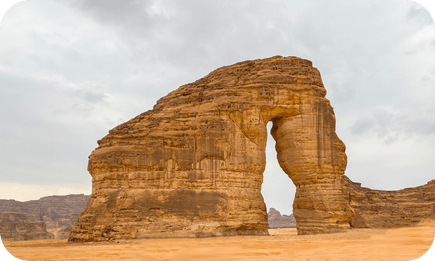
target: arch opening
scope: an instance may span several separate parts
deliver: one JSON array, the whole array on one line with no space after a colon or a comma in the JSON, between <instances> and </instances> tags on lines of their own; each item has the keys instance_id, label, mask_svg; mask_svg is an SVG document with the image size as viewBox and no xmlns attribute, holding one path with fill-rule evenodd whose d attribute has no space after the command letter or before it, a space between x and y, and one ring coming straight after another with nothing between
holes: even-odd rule
<instances>
[{"instance_id":1,"label":"arch opening","mask_svg":"<svg viewBox=\"0 0 435 261\"><path fill-rule=\"evenodd\" d=\"M277 153L275 147L275 141L270 133L273 125L271 120L267 125L266 165L266 167L263 173L263 181L261 189L261 193L265 202L268 215L268 229L279 228L283 228L296 227L296 223L293 216L293 208L292 206L296 191L296 187L286 173L282 169L279 164L277 158Z\"/></svg>"}]
</instances>

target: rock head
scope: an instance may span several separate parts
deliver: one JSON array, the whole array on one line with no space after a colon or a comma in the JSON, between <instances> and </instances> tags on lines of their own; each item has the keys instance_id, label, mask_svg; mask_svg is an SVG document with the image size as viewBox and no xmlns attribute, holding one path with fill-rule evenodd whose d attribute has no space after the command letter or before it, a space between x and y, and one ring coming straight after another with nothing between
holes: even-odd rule
<instances>
[{"instance_id":1,"label":"rock head","mask_svg":"<svg viewBox=\"0 0 435 261\"><path fill-rule=\"evenodd\" d=\"M261 193L261 188L266 161L267 122L273 122L271 133L276 142L278 163L297 187L293 213L297 221L298 234L326 233L347 230L354 213L342 191L343 176L346 166L345 146L335 133L335 117L319 73L310 61L294 57L277 57L248 61L220 68L192 83L184 85L157 101L154 108L109 131L108 135L98 141L99 147L93 151L89 158L88 170L92 176L92 195L70 235L69 241L78 242L155 237L192 237L246 235L268 235L268 224L266 208Z\"/></svg>"}]
</instances>

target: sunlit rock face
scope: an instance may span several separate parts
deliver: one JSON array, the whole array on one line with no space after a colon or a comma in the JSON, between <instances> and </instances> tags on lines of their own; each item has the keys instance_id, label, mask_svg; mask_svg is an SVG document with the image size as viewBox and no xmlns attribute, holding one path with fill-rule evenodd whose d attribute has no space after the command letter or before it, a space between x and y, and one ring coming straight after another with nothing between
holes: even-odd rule
<instances>
[{"instance_id":1,"label":"sunlit rock face","mask_svg":"<svg viewBox=\"0 0 435 261\"><path fill-rule=\"evenodd\" d=\"M98 141L99 147L90 154L88 169L93 179L93 189L91 197L70 235L69 241L76 242L155 237L193 237L247 235L267 235L268 223L266 209L261 192L261 188L266 161L265 152L267 133L266 124L273 121L272 135L276 142L277 157L281 167L297 187L293 213L297 221L298 234L307 234L337 232L349 229L349 222L354 214L343 192L343 176L346 166L345 146L335 133L335 117L319 73L310 61L294 57L276 57L243 62L220 68L193 83L184 85L157 101L154 108L111 130L108 135Z\"/></svg>"}]
</instances>

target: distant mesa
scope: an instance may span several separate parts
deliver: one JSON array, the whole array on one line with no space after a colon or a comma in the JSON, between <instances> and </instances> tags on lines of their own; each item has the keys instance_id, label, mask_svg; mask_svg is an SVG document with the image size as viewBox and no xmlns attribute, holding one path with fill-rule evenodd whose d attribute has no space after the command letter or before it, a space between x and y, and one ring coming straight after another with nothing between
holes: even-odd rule
<instances>
[{"instance_id":1,"label":"distant mesa","mask_svg":"<svg viewBox=\"0 0 435 261\"><path fill-rule=\"evenodd\" d=\"M46 224L42 221L31 222L24 213L5 212L1 212L0 215L0 231L1 239L7 241L37 240L38 239L54 239L55 235L46 231Z\"/></svg>"},{"instance_id":2,"label":"distant mesa","mask_svg":"<svg viewBox=\"0 0 435 261\"><path fill-rule=\"evenodd\" d=\"M68 239L69 237L69 235L72 229L72 226L68 226L64 228L63 228L58 231L57 231L56 235L56 239Z\"/></svg>"},{"instance_id":3,"label":"distant mesa","mask_svg":"<svg viewBox=\"0 0 435 261\"><path fill-rule=\"evenodd\" d=\"M3 240L23 240L46 239L67 239L71 230L81 213L90 197L89 195L77 194L76 195L56 196L52 196L44 197L38 200L32 200L23 202L12 200L0 200L0 214L1 218L0 231Z\"/></svg>"},{"instance_id":4,"label":"distant mesa","mask_svg":"<svg viewBox=\"0 0 435 261\"><path fill-rule=\"evenodd\" d=\"M350 223L351 228L395 228L415 225L420 222L435 221L435 180L430 181L424 185L412 188L407 188L395 191L386 191L369 189L361 186L361 184L352 182L348 177L343 176L343 194L348 196L348 201L355 214Z\"/></svg>"},{"instance_id":5,"label":"distant mesa","mask_svg":"<svg viewBox=\"0 0 435 261\"><path fill-rule=\"evenodd\" d=\"M295 228L296 226L296 221L293 215L292 214L288 215L281 215L281 213L277 210L273 208L270 208L268 214L268 228L270 229L283 228Z\"/></svg>"}]
</instances>

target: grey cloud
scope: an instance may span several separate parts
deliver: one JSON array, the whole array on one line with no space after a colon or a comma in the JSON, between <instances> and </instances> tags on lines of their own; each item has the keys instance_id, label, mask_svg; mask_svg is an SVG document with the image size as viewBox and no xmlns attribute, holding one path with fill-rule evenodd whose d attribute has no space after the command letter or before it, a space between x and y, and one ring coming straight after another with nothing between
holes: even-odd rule
<instances>
[{"instance_id":1,"label":"grey cloud","mask_svg":"<svg viewBox=\"0 0 435 261\"><path fill-rule=\"evenodd\" d=\"M421 113L414 111L409 111L398 113L393 113L383 109L377 109L367 116L362 116L355 121L353 125L349 129L353 135L362 135L371 132L375 134L377 138L382 140L387 144L395 142L401 139L407 139L413 135L426 136L435 134L435 120L431 117L427 117L428 113Z\"/></svg>"},{"instance_id":2,"label":"grey cloud","mask_svg":"<svg viewBox=\"0 0 435 261\"><path fill-rule=\"evenodd\" d=\"M362 118L358 118L356 121L350 128L351 133L357 135L362 134L372 129L375 124L374 120L364 117L360 117Z\"/></svg>"},{"instance_id":3,"label":"grey cloud","mask_svg":"<svg viewBox=\"0 0 435 261\"><path fill-rule=\"evenodd\" d=\"M286 27L291 28L292 22L285 17L292 14L285 14L282 10L286 2L274 2L267 4L263 1L255 2L227 1L223 2L211 1L189 1L135 2L123 12L117 12L109 18L103 18L106 16L104 4L86 4L93 1L78 1L73 5L91 14L99 21L108 25L115 23L118 33L129 45L133 59L153 60L158 58L158 63L169 63L173 66L184 66L191 70L199 64L203 66L211 63L210 68L236 62L242 59L250 59L279 54L282 50L283 35L291 33ZM154 3L159 3L162 10L166 10L169 16L151 16L147 11ZM267 27L273 24L277 25L275 29ZM134 21L125 17L136 17ZM291 54L291 49L285 52ZM226 61L222 62L223 57Z\"/></svg>"},{"instance_id":4,"label":"grey cloud","mask_svg":"<svg viewBox=\"0 0 435 261\"><path fill-rule=\"evenodd\" d=\"M384 109L378 109L373 112L373 116L375 119L377 124L383 127L385 126L389 126L391 123L394 117L394 115L388 111Z\"/></svg>"},{"instance_id":5,"label":"grey cloud","mask_svg":"<svg viewBox=\"0 0 435 261\"><path fill-rule=\"evenodd\" d=\"M54 117L63 116L61 117L76 115L82 118L86 118L90 117L95 110L97 105L103 103L107 103L108 94L101 91L88 90L84 88L76 89L57 89L53 85L51 87L56 95L51 98L56 99L63 100L63 103L54 103L50 108L51 112L52 110L51 116L56 116ZM103 104L107 106L109 104Z\"/></svg>"},{"instance_id":6,"label":"grey cloud","mask_svg":"<svg viewBox=\"0 0 435 261\"><path fill-rule=\"evenodd\" d=\"M79 98L85 100L86 102L93 103L99 103L104 101L104 99L108 97L107 94L106 94L102 92L89 90L78 89L76 90L72 90L68 92L72 95L71 96Z\"/></svg>"},{"instance_id":7,"label":"grey cloud","mask_svg":"<svg viewBox=\"0 0 435 261\"><path fill-rule=\"evenodd\" d=\"M414 133L418 135L423 135L425 136L435 134L435 121L432 117L430 118L423 118L417 119L419 118L413 119L408 121L404 127L407 132Z\"/></svg>"},{"instance_id":8,"label":"grey cloud","mask_svg":"<svg viewBox=\"0 0 435 261\"><path fill-rule=\"evenodd\" d=\"M124 27L141 25L147 27L150 23L149 15L147 14L146 10L154 1L150 1L144 0L140 1L136 0L124 1L117 1L95 0L90 1L86 0L74 0L69 2L72 7L78 8L88 13L103 23L115 26L120 26Z\"/></svg>"}]
</instances>

